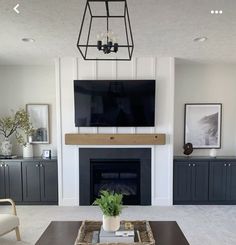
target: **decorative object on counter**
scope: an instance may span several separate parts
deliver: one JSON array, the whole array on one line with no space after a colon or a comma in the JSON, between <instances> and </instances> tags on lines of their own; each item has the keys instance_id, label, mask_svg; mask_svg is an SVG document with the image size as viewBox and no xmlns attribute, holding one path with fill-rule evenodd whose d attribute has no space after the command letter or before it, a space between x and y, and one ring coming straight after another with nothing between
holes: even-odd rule
<instances>
[{"instance_id":1,"label":"decorative object on counter","mask_svg":"<svg viewBox=\"0 0 236 245\"><path fill-rule=\"evenodd\" d=\"M184 144L184 148L183 146L184 152L183 153L188 156L193 152L193 147L192 143L188 143Z\"/></svg>"},{"instance_id":2,"label":"decorative object on counter","mask_svg":"<svg viewBox=\"0 0 236 245\"><path fill-rule=\"evenodd\" d=\"M0 159L16 159L17 157L17 155L0 155Z\"/></svg>"},{"instance_id":3,"label":"decorative object on counter","mask_svg":"<svg viewBox=\"0 0 236 245\"><path fill-rule=\"evenodd\" d=\"M44 159L51 159L51 150L43 150L42 157Z\"/></svg>"},{"instance_id":4,"label":"decorative object on counter","mask_svg":"<svg viewBox=\"0 0 236 245\"><path fill-rule=\"evenodd\" d=\"M218 103L201 103L199 104L185 104L185 122L184 139L184 143L189 142L193 144L193 149L202 149L221 148L221 124L222 104Z\"/></svg>"},{"instance_id":5,"label":"decorative object on counter","mask_svg":"<svg viewBox=\"0 0 236 245\"><path fill-rule=\"evenodd\" d=\"M133 227L134 232L135 231L134 241L132 242L127 242L128 238L129 237L119 237L119 240L114 238L114 235L116 232L111 233L111 237L110 242L102 243L103 242L97 240L99 240L99 232L101 228L103 222L99 221L83 221L83 222L79 229L78 235L74 244L77 245L99 244L106 245L138 245L155 245L155 242L152 230L150 225L148 221L143 220L139 221L121 221L121 227L125 226L125 222L132 223ZM114 243L114 239L116 240Z\"/></svg>"},{"instance_id":6,"label":"decorative object on counter","mask_svg":"<svg viewBox=\"0 0 236 245\"><path fill-rule=\"evenodd\" d=\"M10 138L5 138L5 139L1 144L1 154L5 156L10 156L12 153L12 144L9 139Z\"/></svg>"},{"instance_id":7,"label":"decorative object on counter","mask_svg":"<svg viewBox=\"0 0 236 245\"><path fill-rule=\"evenodd\" d=\"M209 152L209 156L212 157L216 157L217 153L217 150L213 148L213 150L212 148Z\"/></svg>"},{"instance_id":8,"label":"decorative object on counter","mask_svg":"<svg viewBox=\"0 0 236 245\"><path fill-rule=\"evenodd\" d=\"M103 213L103 229L108 232L112 232L117 231L120 227L120 214L122 210L122 203L123 195L121 194L111 192L104 190L102 190L99 198L96 199L93 204L99 206Z\"/></svg>"},{"instance_id":9,"label":"decorative object on counter","mask_svg":"<svg viewBox=\"0 0 236 245\"><path fill-rule=\"evenodd\" d=\"M35 144L49 143L49 118L48 120L49 114L49 105L47 104L27 104L26 107L26 109L28 113L30 118L30 122L32 123L33 128L32 139L32 143Z\"/></svg>"},{"instance_id":10,"label":"decorative object on counter","mask_svg":"<svg viewBox=\"0 0 236 245\"><path fill-rule=\"evenodd\" d=\"M5 156L10 156L12 153L12 145L9 138L13 135L15 135L16 141L18 144L22 145L26 145L26 142L23 135L29 136L32 132L32 126L29 120L29 116L25 110L24 109L20 109L13 114L15 115L8 116L1 118L0 119L0 134L4 136L4 140L1 144L1 154Z\"/></svg>"},{"instance_id":11,"label":"decorative object on counter","mask_svg":"<svg viewBox=\"0 0 236 245\"><path fill-rule=\"evenodd\" d=\"M33 145L31 143L27 143L24 147L23 145L23 158L32 158L33 156Z\"/></svg>"}]
</instances>

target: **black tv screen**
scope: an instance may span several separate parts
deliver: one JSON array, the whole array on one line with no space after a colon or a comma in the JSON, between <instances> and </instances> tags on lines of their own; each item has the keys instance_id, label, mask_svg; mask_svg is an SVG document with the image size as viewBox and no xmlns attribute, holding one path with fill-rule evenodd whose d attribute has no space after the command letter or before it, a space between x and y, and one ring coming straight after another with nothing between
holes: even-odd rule
<instances>
[{"instance_id":1,"label":"black tv screen","mask_svg":"<svg viewBox=\"0 0 236 245\"><path fill-rule=\"evenodd\" d=\"M74 85L75 120L75 126L80 127L98 126L105 127L118 127L141 126L143 127L148 126L154 126L155 122L155 80L75 80Z\"/></svg>"}]
</instances>

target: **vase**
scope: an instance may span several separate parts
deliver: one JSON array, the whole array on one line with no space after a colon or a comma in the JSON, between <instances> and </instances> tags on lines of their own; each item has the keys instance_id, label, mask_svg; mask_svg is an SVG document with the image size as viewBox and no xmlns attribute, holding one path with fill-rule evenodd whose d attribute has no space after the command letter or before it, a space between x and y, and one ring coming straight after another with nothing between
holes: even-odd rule
<instances>
[{"instance_id":1,"label":"vase","mask_svg":"<svg viewBox=\"0 0 236 245\"><path fill-rule=\"evenodd\" d=\"M23 158L32 158L33 156L33 148L32 144L28 143L27 142L25 146L23 146Z\"/></svg>"},{"instance_id":2,"label":"vase","mask_svg":"<svg viewBox=\"0 0 236 245\"><path fill-rule=\"evenodd\" d=\"M217 151L216 153L216 149L212 148L214 149L211 149L209 153L210 157L216 157Z\"/></svg>"},{"instance_id":3,"label":"vase","mask_svg":"<svg viewBox=\"0 0 236 245\"><path fill-rule=\"evenodd\" d=\"M1 152L1 154L5 156L11 156L12 154L12 145L8 138L4 138L6 139L1 143L1 148L0 146Z\"/></svg>"},{"instance_id":4,"label":"vase","mask_svg":"<svg viewBox=\"0 0 236 245\"><path fill-rule=\"evenodd\" d=\"M120 216L109 216L103 215L103 229L108 232L114 232L118 230L119 230L120 226Z\"/></svg>"}]
</instances>

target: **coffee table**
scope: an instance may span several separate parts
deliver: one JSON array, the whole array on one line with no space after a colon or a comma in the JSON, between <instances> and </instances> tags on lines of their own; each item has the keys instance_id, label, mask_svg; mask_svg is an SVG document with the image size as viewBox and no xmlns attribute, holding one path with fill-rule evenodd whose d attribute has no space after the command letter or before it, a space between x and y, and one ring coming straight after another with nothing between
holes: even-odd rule
<instances>
[{"instance_id":1,"label":"coffee table","mask_svg":"<svg viewBox=\"0 0 236 245\"><path fill-rule=\"evenodd\" d=\"M78 234L78 230L82 223L81 221L52 221L46 229L45 231L36 243L36 245L74 245L74 243ZM152 229L155 241L156 241L156 245L189 245L189 244L181 230L178 225L175 221L150 221L150 225Z\"/></svg>"}]
</instances>

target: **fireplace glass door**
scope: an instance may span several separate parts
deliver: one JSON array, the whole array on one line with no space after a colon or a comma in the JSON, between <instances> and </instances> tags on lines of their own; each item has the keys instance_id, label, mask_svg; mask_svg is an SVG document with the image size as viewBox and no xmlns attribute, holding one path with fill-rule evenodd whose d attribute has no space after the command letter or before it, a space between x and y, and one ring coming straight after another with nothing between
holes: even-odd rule
<instances>
[{"instance_id":1,"label":"fireplace glass door","mask_svg":"<svg viewBox=\"0 0 236 245\"><path fill-rule=\"evenodd\" d=\"M114 192L123 194L123 205L140 205L140 161L132 159L123 160L109 159L104 160L98 159L98 160L94 159L90 161L90 199L92 204L94 200L98 197L101 190L106 190Z\"/></svg>"}]
</instances>

